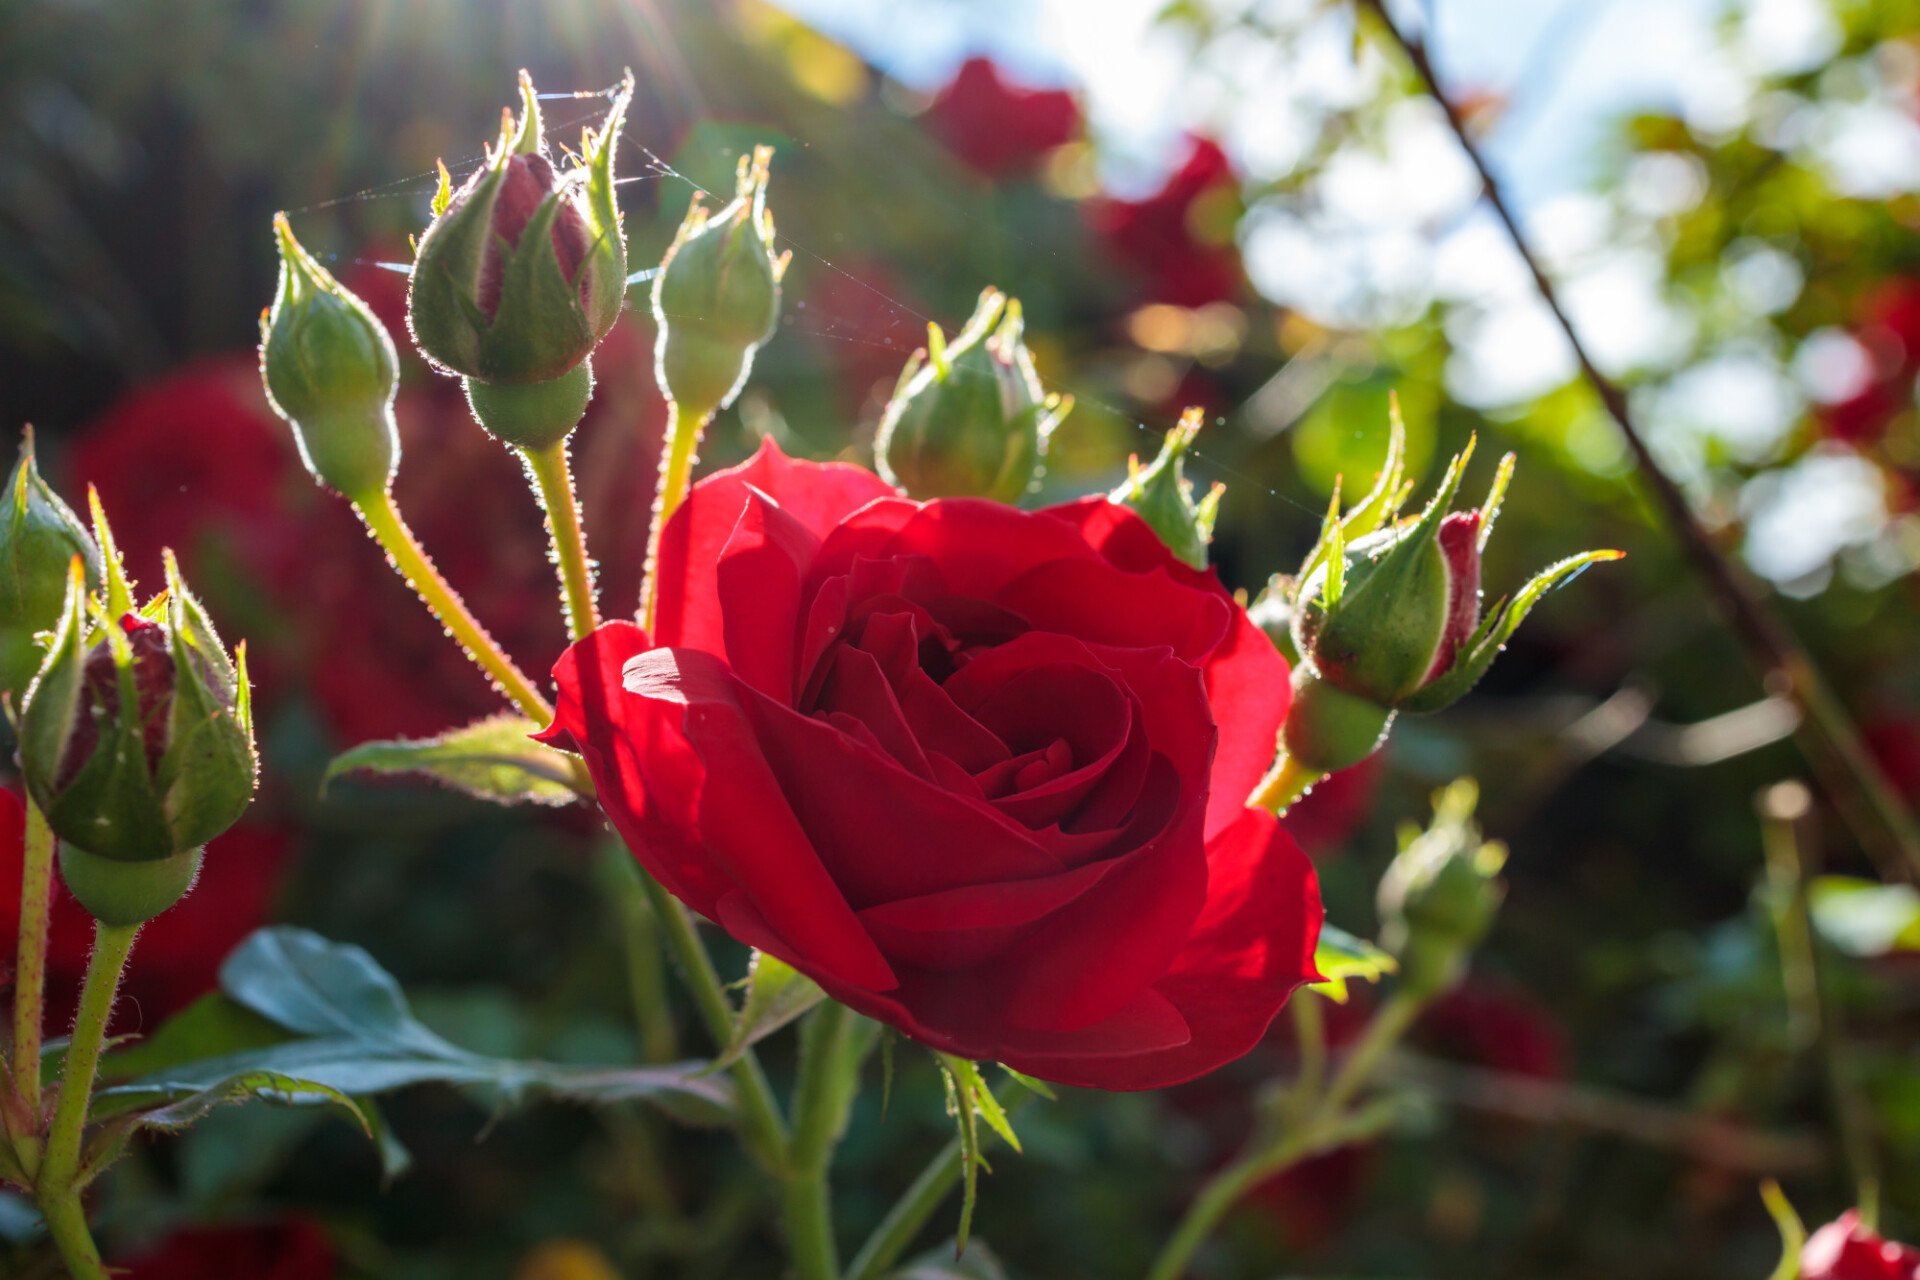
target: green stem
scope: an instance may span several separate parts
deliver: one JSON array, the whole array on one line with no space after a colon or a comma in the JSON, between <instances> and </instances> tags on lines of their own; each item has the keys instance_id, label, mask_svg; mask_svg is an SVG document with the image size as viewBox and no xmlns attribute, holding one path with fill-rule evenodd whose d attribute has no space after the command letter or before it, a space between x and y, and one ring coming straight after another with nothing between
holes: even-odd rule
<instances>
[{"instance_id":1,"label":"green stem","mask_svg":"<svg viewBox=\"0 0 1920 1280\"><path fill-rule=\"evenodd\" d=\"M1265 808L1277 815L1281 815L1326 775L1297 765L1292 757L1282 751L1272 767L1257 786L1247 802L1249 807Z\"/></svg>"},{"instance_id":2,"label":"green stem","mask_svg":"<svg viewBox=\"0 0 1920 1280\"><path fill-rule=\"evenodd\" d=\"M836 1001L828 1000L816 1007L803 1031L793 1110L793 1132L788 1171L782 1187L782 1206L795 1280L838 1280L839 1266L831 1213L829 1169L853 1089L851 1043L856 1024L852 1013Z\"/></svg>"},{"instance_id":3,"label":"green stem","mask_svg":"<svg viewBox=\"0 0 1920 1280\"><path fill-rule=\"evenodd\" d=\"M659 919L641 882L645 873L624 845L615 841L602 847L602 883L612 891L624 955L629 990L644 1061L657 1064L675 1061L679 1058L678 1036L667 993Z\"/></svg>"},{"instance_id":4,"label":"green stem","mask_svg":"<svg viewBox=\"0 0 1920 1280\"><path fill-rule=\"evenodd\" d=\"M684 906L642 869L642 883L662 928L667 947L678 964L698 1014L717 1047L726 1047L733 1038L735 1015L719 977ZM742 1140L749 1153L767 1170L779 1174L787 1168L789 1142L785 1123L756 1055L749 1048L730 1068L738 1089Z\"/></svg>"},{"instance_id":5,"label":"green stem","mask_svg":"<svg viewBox=\"0 0 1920 1280\"><path fill-rule=\"evenodd\" d=\"M37 1131L41 1107L41 1059L44 1013L44 1000L55 839L36 803L26 798L26 827L21 890L13 1024L14 1034L13 1078L18 1100ZM16 1135L15 1146L38 1144L37 1133Z\"/></svg>"},{"instance_id":6,"label":"green stem","mask_svg":"<svg viewBox=\"0 0 1920 1280\"><path fill-rule=\"evenodd\" d=\"M539 495L564 596L564 610L571 637L576 642L591 634L599 625L593 577L571 473L567 441L563 439L549 448L520 450Z\"/></svg>"},{"instance_id":7,"label":"green stem","mask_svg":"<svg viewBox=\"0 0 1920 1280\"><path fill-rule=\"evenodd\" d=\"M1325 1094L1320 1108L1323 1114L1336 1114L1344 1109L1371 1077L1386 1054L1410 1026L1424 1005L1424 998L1397 989L1375 1013L1352 1050L1344 1057Z\"/></svg>"},{"instance_id":8,"label":"green stem","mask_svg":"<svg viewBox=\"0 0 1920 1280\"><path fill-rule=\"evenodd\" d=\"M657 620L657 568L663 530L667 521L683 502L691 486L691 476L699 440L712 415L711 409L697 416L683 411L678 404L669 400L665 446L662 454L658 483L649 535L639 618L641 626L651 634Z\"/></svg>"},{"instance_id":9,"label":"green stem","mask_svg":"<svg viewBox=\"0 0 1920 1280\"><path fill-rule=\"evenodd\" d=\"M879 1280L912 1244L937 1209L958 1186L963 1175L963 1148L956 1136L928 1164L894 1204L866 1240L845 1273L844 1280ZM1022 1088L1003 1105L1010 1118L1027 1105L1034 1095ZM992 1129L984 1127L980 1136L983 1144L993 1141Z\"/></svg>"},{"instance_id":10,"label":"green stem","mask_svg":"<svg viewBox=\"0 0 1920 1280\"><path fill-rule=\"evenodd\" d=\"M1289 1007L1295 1027L1299 1064L1296 1079L1283 1097L1283 1113L1295 1119L1306 1116L1314 1105L1324 1082L1327 1059L1325 1020L1319 996L1301 988L1290 998Z\"/></svg>"},{"instance_id":11,"label":"green stem","mask_svg":"<svg viewBox=\"0 0 1920 1280\"><path fill-rule=\"evenodd\" d=\"M494 685L528 717L545 727L552 719L552 707L467 609L464 602L439 573L402 518L390 492L384 490L352 499L354 507L396 568L466 653L492 680Z\"/></svg>"},{"instance_id":12,"label":"green stem","mask_svg":"<svg viewBox=\"0 0 1920 1280\"><path fill-rule=\"evenodd\" d=\"M117 926L96 921L94 948L88 965L74 1031L65 1061L46 1152L36 1179L36 1198L71 1273L82 1280L105 1276L97 1249L88 1233L75 1184L79 1171L82 1139L98 1065L115 998L139 925Z\"/></svg>"}]
</instances>

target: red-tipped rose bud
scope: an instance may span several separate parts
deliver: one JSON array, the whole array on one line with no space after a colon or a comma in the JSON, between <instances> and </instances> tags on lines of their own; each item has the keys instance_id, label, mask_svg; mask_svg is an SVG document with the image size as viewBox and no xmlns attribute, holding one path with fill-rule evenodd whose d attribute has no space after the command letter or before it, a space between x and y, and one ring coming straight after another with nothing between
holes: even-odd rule
<instances>
[{"instance_id":1,"label":"red-tipped rose bud","mask_svg":"<svg viewBox=\"0 0 1920 1280\"><path fill-rule=\"evenodd\" d=\"M507 111L498 143L488 150L487 162L454 192L444 174L433 221L420 239L409 293L409 324L422 353L442 369L490 384L549 382L577 368L616 322L625 297L625 243L613 192L612 157L633 82L626 80L600 130L585 133L579 162L562 172L547 158L536 93L526 72L521 73L523 112L517 121Z\"/></svg>"},{"instance_id":2,"label":"red-tipped rose bud","mask_svg":"<svg viewBox=\"0 0 1920 1280\"><path fill-rule=\"evenodd\" d=\"M1203 423L1204 409L1197 407L1187 409L1176 428L1168 432L1158 457L1143 470L1134 456L1129 458L1129 479L1113 491L1110 499L1129 507L1142 517L1176 556L1198 570L1207 569L1209 547L1224 485L1216 483L1205 497L1196 502L1192 495L1193 484L1183 476L1182 458Z\"/></svg>"},{"instance_id":3,"label":"red-tipped rose bud","mask_svg":"<svg viewBox=\"0 0 1920 1280\"><path fill-rule=\"evenodd\" d=\"M117 924L143 921L169 906L192 883L200 846L232 825L250 803L257 773L243 660L236 668L168 554L168 590L141 611L109 619L90 601L78 557L70 570L65 610L47 660L29 693L21 719L20 752L26 786L64 846L61 863L72 891L99 918Z\"/></svg>"},{"instance_id":4,"label":"red-tipped rose bud","mask_svg":"<svg viewBox=\"0 0 1920 1280\"><path fill-rule=\"evenodd\" d=\"M654 281L651 304L658 327L656 374L662 392L675 402L682 415L700 421L731 402L748 378L757 349L772 337L778 322L783 278L790 255L774 253L775 231L766 200L772 148L758 147L751 158L741 156L737 170L735 199L711 214L695 196Z\"/></svg>"},{"instance_id":5,"label":"red-tipped rose bud","mask_svg":"<svg viewBox=\"0 0 1920 1280\"><path fill-rule=\"evenodd\" d=\"M389 332L363 301L341 284L297 242L284 212L273 219L281 262L277 296L261 324L260 368L270 407L291 425L302 458L314 479L359 503L379 495L390 485L399 461L399 443L391 407L398 388L398 360Z\"/></svg>"},{"instance_id":6,"label":"red-tipped rose bud","mask_svg":"<svg viewBox=\"0 0 1920 1280\"><path fill-rule=\"evenodd\" d=\"M73 510L42 480L35 462L31 430L23 438L20 458L8 480L4 516L0 516L0 691L10 694L16 707L42 662L45 653L35 637L56 627L66 595L70 561L79 556L89 586L98 587L102 577L102 553Z\"/></svg>"},{"instance_id":7,"label":"red-tipped rose bud","mask_svg":"<svg viewBox=\"0 0 1920 1280\"><path fill-rule=\"evenodd\" d=\"M1350 517L1339 517L1337 493L1318 544L1300 574L1287 613L1300 661L1294 672L1296 698L1283 734L1284 749L1299 768L1323 774L1355 764L1379 746L1398 711L1425 713L1440 710L1464 695L1482 675L1539 598L1592 563L1619 558L1618 551L1596 551L1562 560L1528 582L1511 601L1501 601L1482 619L1480 605L1480 560L1514 464L1512 454L1503 460L1485 507L1464 512L1448 511L1473 448L1454 458L1434 498L1420 516L1393 524L1391 517L1405 497L1398 478L1399 428L1396 421L1389 463L1373 493Z\"/></svg>"},{"instance_id":8,"label":"red-tipped rose bud","mask_svg":"<svg viewBox=\"0 0 1920 1280\"><path fill-rule=\"evenodd\" d=\"M1071 408L1071 401L1045 392L1022 337L1024 319L1018 302L989 287L982 294L974 315L951 344L936 325L929 325L929 346L909 359L882 418L875 447L877 469L882 477L917 499L973 495L1013 503L1038 481L1052 431Z\"/></svg>"},{"instance_id":9,"label":"red-tipped rose bud","mask_svg":"<svg viewBox=\"0 0 1920 1280\"><path fill-rule=\"evenodd\" d=\"M1916 1280L1920 1275L1920 1251L1907 1245L1887 1240L1864 1225L1857 1210L1850 1209L1835 1221L1819 1228L1806 1242L1801 1253L1800 1280Z\"/></svg>"}]
</instances>

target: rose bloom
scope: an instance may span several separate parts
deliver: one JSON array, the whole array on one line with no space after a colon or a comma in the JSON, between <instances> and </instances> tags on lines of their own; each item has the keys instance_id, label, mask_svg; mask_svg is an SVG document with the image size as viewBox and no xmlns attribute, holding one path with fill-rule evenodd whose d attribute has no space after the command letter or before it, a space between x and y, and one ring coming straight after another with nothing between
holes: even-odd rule
<instances>
[{"instance_id":1,"label":"rose bloom","mask_svg":"<svg viewBox=\"0 0 1920 1280\"><path fill-rule=\"evenodd\" d=\"M1916 1280L1920 1275L1920 1251L1907 1245L1886 1240L1863 1225L1856 1210L1849 1210L1838 1219L1820 1228L1806 1241L1801 1254L1801 1280Z\"/></svg>"},{"instance_id":2,"label":"rose bloom","mask_svg":"<svg viewBox=\"0 0 1920 1280\"><path fill-rule=\"evenodd\" d=\"M1311 979L1321 908L1312 867L1270 815L1244 804L1270 759L1290 697L1286 662L1213 577L1178 563L1144 522L1102 496L1033 513L977 499L907 501L866 470L788 460L769 442L750 462L699 483L663 534L657 636L614 622L572 648L556 668L558 716L543 738L584 755L608 815L645 866L674 894L739 940L792 963L844 1003L939 1049L1076 1085L1142 1090L1190 1079L1248 1051L1295 987Z\"/></svg>"},{"instance_id":3,"label":"rose bloom","mask_svg":"<svg viewBox=\"0 0 1920 1280\"><path fill-rule=\"evenodd\" d=\"M119 1264L115 1272L126 1280L331 1280L338 1272L336 1257L328 1237L315 1223L295 1217L284 1221L251 1225L200 1228L178 1231L153 1248Z\"/></svg>"}]
</instances>

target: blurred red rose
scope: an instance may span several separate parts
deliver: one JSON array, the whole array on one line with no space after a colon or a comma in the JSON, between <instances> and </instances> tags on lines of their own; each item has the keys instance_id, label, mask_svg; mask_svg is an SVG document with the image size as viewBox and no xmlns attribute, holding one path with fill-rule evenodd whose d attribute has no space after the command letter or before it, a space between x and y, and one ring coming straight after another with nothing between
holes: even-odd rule
<instances>
[{"instance_id":1,"label":"blurred red rose","mask_svg":"<svg viewBox=\"0 0 1920 1280\"><path fill-rule=\"evenodd\" d=\"M1846 443L1869 444L1878 441L1894 418L1913 406L1913 382L1920 370L1920 277L1895 277L1882 282L1863 297L1856 309L1854 336L1871 355L1875 364L1871 382L1848 399L1818 408L1817 415L1827 434Z\"/></svg>"},{"instance_id":2,"label":"blurred red rose","mask_svg":"<svg viewBox=\"0 0 1920 1280\"><path fill-rule=\"evenodd\" d=\"M951 82L941 90L924 116L930 130L969 166L988 177L1001 177L1031 170L1050 150L1075 139L1081 133L1081 114L1072 93L1060 90L1034 90L1009 84L989 59L975 56L964 63Z\"/></svg>"},{"instance_id":3,"label":"blurred red rose","mask_svg":"<svg viewBox=\"0 0 1920 1280\"><path fill-rule=\"evenodd\" d=\"M1243 275L1232 232L1240 201L1238 183L1225 152L1211 139L1195 138L1188 158L1156 194L1142 201L1097 200L1085 203L1085 217L1119 259L1135 268L1143 278L1145 299L1190 307L1236 298L1242 291Z\"/></svg>"},{"instance_id":4,"label":"blurred red rose","mask_svg":"<svg viewBox=\"0 0 1920 1280\"><path fill-rule=\"evenodd\" d=\"M1857 1210L1848 1210L1839 1219L1820 1228L1807 1240L1801 1255L1801 1280L1913 1280L1920 1275L1920 1251L1906 1245L1886 1240L1863 1225Z\"/></svg>"},{"instance_id":5,"label":"blurred red rose","mask_svg":"<svg viewBox=\"0 0 1920 1280\"><path fill-rule=\"evenodd\" d=\"M307 1220L297 1218L270 1224L192 1229L176 1232L150 1250L115 1264L115 1274L127 1280L332 1280L338 1269L332 1244L319 1226Z\"/></svg>"},{"instance_id":6,"label":"blurred red rose","mask_svg":"<svg viewBox=\"0 0 1920 1280\"><path fill-rule=\"evenodd\" d=\"M1541 1002L1518 986L1477 975L1430 1005L1419 1020L1417 1037L1421 1044L1434 1052L1490 1070L1556 1080L1566 1078L1570 1054L1566 1033L1558 1018Z\"/></svg>"},{"instance_id":7,"label":"blurred red rose","mask_svg":"<svg viewBox=\"0 0 1920 1280\"><path fill-rule=\"evenodd\" d=\"M845 1003L937 1047L1065 1082L1110 1088L1155 1088L1202 1074L1248 1051L1311 966L1321 912L1311 867L1269 815L1244 804L1266 764L1289 697L1286 663L1214 578L1177 562L1143 520L1101 497L1033 513L975 499L910 502L863 469L789 461L769 441L749 464L703 479L666 528L661 550L658 644L630 623L605 626L561 661L554 741L583 752L609 816L634 851L674 894L741 940L793 963Z\"/></svg>"}]
</instances>

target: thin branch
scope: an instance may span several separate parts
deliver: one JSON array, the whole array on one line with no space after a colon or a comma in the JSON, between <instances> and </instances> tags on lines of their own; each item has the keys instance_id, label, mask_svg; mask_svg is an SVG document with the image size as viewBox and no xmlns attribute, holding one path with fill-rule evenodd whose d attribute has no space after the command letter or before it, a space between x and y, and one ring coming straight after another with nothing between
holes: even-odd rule
<instances>
[{"instance_id":1,"label":"thin branch","mask_svg":"<svg viewBox=\"0 0 1920 1280\"><path fill-rule=\"evenodd\" d=\"M1695 515L1683 491L1661 470L1631 412L1624 390L1598 370L1560 301L1556 287L1533 252L1462 115L1442 89L1423 42L1402 32L1381 0L1357 0L1403 51L1429 94L1441 108L1457 140L1482 180L1483 192L1530 271L1537 288L1567 338L1585 376L1623 434L1636 459L1641 480L1771 692L1793 699L1804 717L1798 739L1821 786L1885 878L1920 881L1920 828L1863 744L1854 723L1794 633L1774 609L1755 582L1724 554Z\"/></svg>"}]
</instances>

